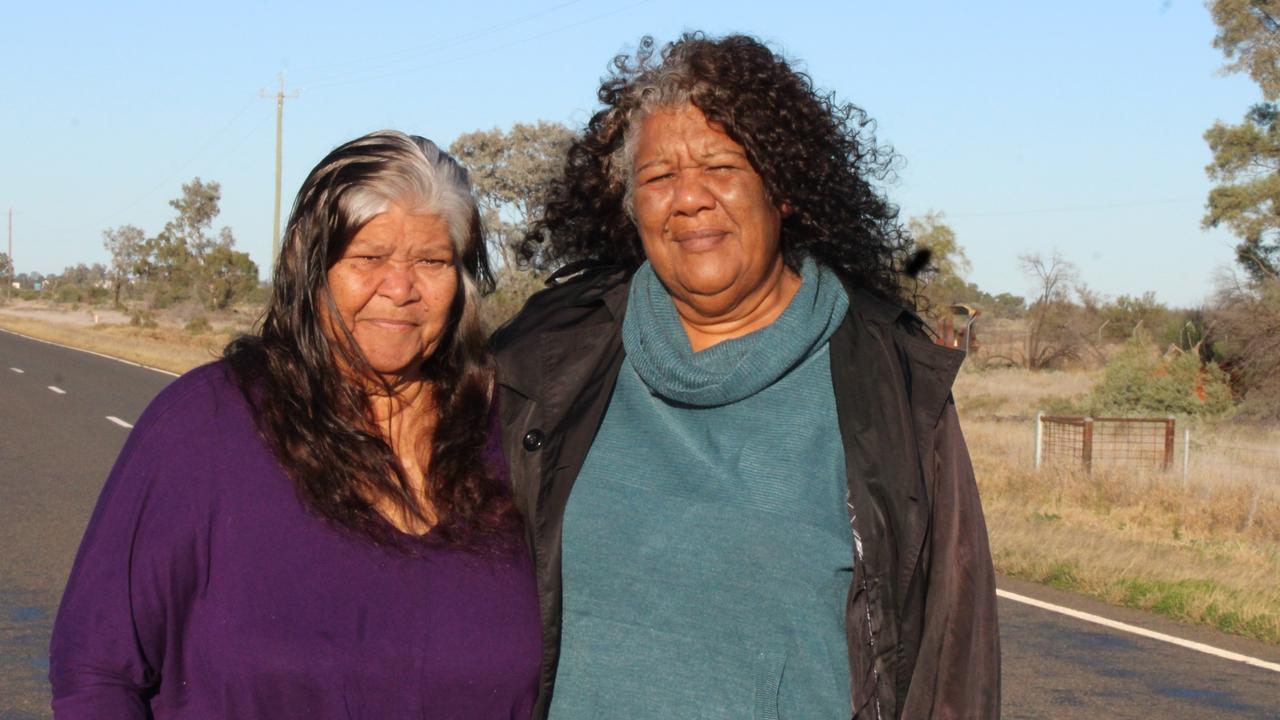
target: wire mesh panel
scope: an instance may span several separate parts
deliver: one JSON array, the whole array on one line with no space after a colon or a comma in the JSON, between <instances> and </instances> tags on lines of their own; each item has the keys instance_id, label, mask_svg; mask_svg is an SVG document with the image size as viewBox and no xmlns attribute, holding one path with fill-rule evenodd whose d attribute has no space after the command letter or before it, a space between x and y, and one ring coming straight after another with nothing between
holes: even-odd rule
<instances>
[{"instance_id":1,"label":"wire mesh panel","mask_svg":"<svg viewBox=\"0 0 1280 720\"><path fill-rule=\"evenodd\" d=\"M1174 420L1169 418L1159 419L1137 418L1094 418L1093 456L1094 462L1104 462L1111 465L1132 465L1148 467L1158 467L1163 470L1168 470L1172 462L1174 431Z\"/></svg>"},{"instance_id":2,"label":"wire mesh panel","mask_svg":"<svg viewBox=\"0 0 1280 720\"><path fill-rule=\"evenodd\" d=\"M1080 462L1083 457L1084 418L1058 417L1044 416L1040 418L1041 428L1039 453L1042 461L1047 463Z\"/></svg>"},{"instance_id":3,"label":"wire mesh panel","mask_svg":"<svg viewBox=\"0 0 1280 720\"><path fill-rule=\"evenodd\" d=\"M1175 432L1174 420L1170 418L1105 418L1040 416L1040 457L1047 462L1076 462L1090 470L1095 464L1151 467L1168 470L1172 464Z\"/></svg>"}]
</instances>

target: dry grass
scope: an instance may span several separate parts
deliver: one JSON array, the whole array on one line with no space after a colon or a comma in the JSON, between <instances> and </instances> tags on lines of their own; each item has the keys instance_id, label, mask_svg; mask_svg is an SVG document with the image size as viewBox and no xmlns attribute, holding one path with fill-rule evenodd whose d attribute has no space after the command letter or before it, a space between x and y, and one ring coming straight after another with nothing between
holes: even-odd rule
<instances>
[{"instance_id":1,"label":"dry grass","mask_svg":"<svg viewBox=\"0 0 1280 720\"><path fill-rule=\"evenodd\" d=\"M1085 396L1101 376L1101 371L1083 371L1077 372L1047 371L1033 373L1021 368L994 368L987 370L975 370L966 363L953 388L959 410L967 416L1032 417L1050 401Z\"/></svg>"},{"instance_id":2,"label":"dry grass","mask_svg":"<svg viewBox=\"0 0 1280 720\"><path fill-rule=\"evenodd\" d=\"M1237 427L1223 424L1195 426L1189 476L1183 481L1179 454L1174 472L1097 466L1092 474L1073 467L1034 468L1034 411L1048 399L1085 394L1097 373L1029 373L1018 369L963 373L955 389L986 510L994 559L999 572L1080 592L1111 602L1149 610L1187 621L1208 624L1222 630L1280 644L1280 470L1266 463L1280 459L1280 430Z\"/></svg>"},{"instance_id":3,"label":"dry grass","mask_svg":"<svg viewBox=\"0 0 1280 720\"><path fill-rule=\"evenodd\" d=\"M195 335L180 328L163 325L151 329L123 324L106 324L88 325L29 318L0 313L0 328L70 346L78 347L176 373L180 373L215 359L226 344L238 330L226 328Z\"/></svg>"}]
</instances>

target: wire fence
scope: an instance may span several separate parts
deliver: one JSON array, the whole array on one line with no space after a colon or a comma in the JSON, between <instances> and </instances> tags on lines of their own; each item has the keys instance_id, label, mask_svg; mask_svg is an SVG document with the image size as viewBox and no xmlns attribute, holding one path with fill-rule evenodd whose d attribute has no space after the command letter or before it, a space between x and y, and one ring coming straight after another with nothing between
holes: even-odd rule
<instances>
[{"instance_id":1,"label":"wire fence","mask_svg":"<svg viewBox=\"0 0 1280 720\"><path fill-rule=\"evenodd\" d=\"M1074 463L1090 471L1096 464L1138 466L1170 470L1174 460L1175 420L1171 418L1106 418L1050 416L1038 413L1036 423L1036 466L1040 467L1046 463Z\"/></svg>"},{"instance_id":2,"label":"wire fence","mask_svg":"<svg viewBox=\"0 0 1280 720\"><path fill-rule=\"evenodd\" d=\"M1249 445L1239 441L1225 442L1199 439L1194 431L1188 427L1183 434L1183 455L1182 470L1184 477L1190 474L1202 475L1207 473L1240 475L1246 474L1252 477L1280 484L1280 447L1270 447L1263 445Z\"/></svg>"},{"instance_id":3,"label":"wire fence","mask_svg":"<svg viewBox=\"0 0 1280 720\"><path fill-rule=\"evenodd\" d=\"M1204 436L1200 431L1187 426L1180 434L1174 418L1098 418L1074 416L1051 416L1041 413L1035 418L1036 428L1035 464L1037 468L1047 465L1076 465L1088 471L1097 466L1121 466L1179 472L1185 482L1189 476L1212 478L1236 477L1280 486L1280 445L1253 444L1238 438L1225 439L1215 433Z\"/></svg>"}]
</instances>

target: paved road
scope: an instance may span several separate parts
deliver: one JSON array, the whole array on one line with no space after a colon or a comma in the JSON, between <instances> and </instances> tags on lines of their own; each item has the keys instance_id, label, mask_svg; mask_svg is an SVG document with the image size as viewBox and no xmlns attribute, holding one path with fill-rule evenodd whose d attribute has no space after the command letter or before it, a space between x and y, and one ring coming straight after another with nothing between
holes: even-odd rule
<instances>
[{"instance_id":1,"label":"paved road","mask_svg":"<svg viewBox=\"0 0 1280 720\"><path fill-rule=\"evenodd\" d=\"M56 606L83 529L103 481L129 430L109 418L132 424L150 399L173 378L166 374L43 343L0 331L0 720L47 718L47 644ZM1004 599L999 606L1002 629L1006 718L1141 718L1145 720L1192 718L1256 719L1280 717L1280 674L1114 630ZM1002 579L1004 589L1279 663L1280 650L1199 628L1189 628L1144 613L1112 608L1048 589Z\"/></svg>"},{"instance_id":2,"label":"paved road","mask_svg":"<svg viewBox=\"0 0 1280 720\"><path fill-rule=\"evenodd\" d=\"M103 482L129 430L107 419L108 415L131 425L151 398L173 378L167 374L0 332L0 719L47 717L47 641L59 598L82 533Z\"/></svg>"}]
</instances>

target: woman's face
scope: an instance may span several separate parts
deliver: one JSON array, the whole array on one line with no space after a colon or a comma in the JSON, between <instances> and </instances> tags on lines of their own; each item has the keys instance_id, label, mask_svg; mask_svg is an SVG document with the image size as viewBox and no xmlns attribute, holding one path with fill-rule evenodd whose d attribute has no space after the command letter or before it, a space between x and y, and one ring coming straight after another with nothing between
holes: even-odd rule
<instances>
[{"instance_id":1,"label":"woman's face","mask_svg":"<svg viewBox=\"0 0 1280 720\"><path fill-rule=\"evenodd\" d=\"M407 376L434 351L445 331L458 282L455 253L446 222L440 215L415 213L395 204L359 229L340 258L328 271L328 282L340 317L374 370L384 376Z\"/></svg>"},{"instance_id":2,"label":"woman's face","mask_svg":"<svg viewBox=\"0 0 1280 720\"><path fill-rule=\"evenodd\" d=\"M778 277L782 263L779 238L783 209L770 202L762 179L749 162L744 148L707 119L698 108L688 105L678 109L657 111L641 121L634 161L634 216L643 247L657 275L675 299L706 315L731 313L759 291L769 279Z\"/></svg>"}]
</instances>

